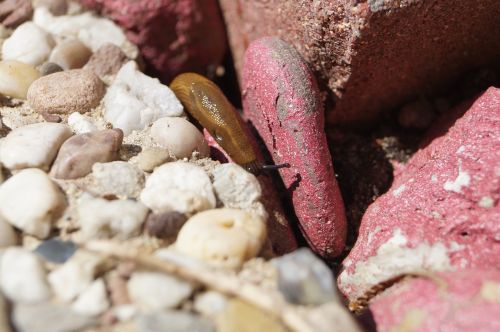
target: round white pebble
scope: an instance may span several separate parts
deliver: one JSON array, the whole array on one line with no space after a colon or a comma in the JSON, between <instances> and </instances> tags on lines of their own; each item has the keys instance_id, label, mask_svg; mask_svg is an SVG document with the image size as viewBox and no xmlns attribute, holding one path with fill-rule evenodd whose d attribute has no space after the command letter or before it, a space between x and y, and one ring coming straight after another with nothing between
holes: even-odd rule
<instances>
[{"instance_id":1,"label":"round white pebble","mask_svg":"<svg viewBox=\"0 0 500 332\"><path fill-rule=\"evenodd\" d=\"M15 60L36 66L42 64L47 59L55 44L51 36L36 24L32 22L26 22L18 27L10 37L6 39L2 46L2 55L4 60Z\"/></svg>"}]
</instances>

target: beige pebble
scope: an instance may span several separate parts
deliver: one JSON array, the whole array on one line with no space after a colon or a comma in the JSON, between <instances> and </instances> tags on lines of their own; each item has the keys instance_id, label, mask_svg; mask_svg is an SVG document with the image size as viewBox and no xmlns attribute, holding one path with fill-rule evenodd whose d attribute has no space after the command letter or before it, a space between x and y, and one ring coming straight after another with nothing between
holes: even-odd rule
<instances>
[{"instance_id":1,"label":"beige pebble","mask_svg":"<svg viewBox=\"0 0 500 332\"><path fill-rule=\"evenodd\" d=\"M199 158L203 158L208 157L210 151L207 143L201 132L191 123L183 118L175 117L165 117L154 122L151 129L151 135L154 141L162 147L167 149L173 157L177 158L177 159L190 158L195 151L199 152Z\"/></svg>"},{"instance_id":2,"label":"beige pebble","mask_svg":"<svg viewBox=\"0 0 500 332\"><path fill-rule=\"evenodd\" d=\"M42 77L33 82L29 88L27 96L29 105L36 111L40 113L47 112L47 113L68 114L75 112L85 113L98 105L104 94L105 87L103 82L92 72L81 69L67 70L69 71L58 72Z\"/></svg>"},{"instance_id":3,"label":"beige pebble","mask_svg":"<svg viewBox=\"0 0 500 332\"><path fill-rule=\"evenodd\" d=\"M13 60L7 60L3 61L0 61L0 94L10 97L22 99L26 99L28 90L31 84L40 77L40 73L31 65Z\"/></svg>"},{"instance_id":4,"label":"beige pebble","mask_svg":"<svg viewBox=\"0 0 500 332\"><path fill-rule=\"evenodd\" d=\"M110 162L118 159L118 152L121 146L123 138L123 134L121 130L117 129L110 129L72 136L62 145L51 169L51 175L56 178L61 179L74 179L82 177L90 173L94 164L98 162Z\"/></svg>"},{"instance_id":5,"label":"beige pebble","mask_svg":"<svg viewBox=\"0 0 500 332\"><path fill-rule=\"evenodd\" d=\"M65 70L72 69L78 69L83 67L88 61L92 54L92 51L88 48L80 41L77 39L71 39L63 42L59 44L53 49L51 54L49 58L49 61L57 64Z\"/></svg>"},{"instance_id":6,"label":"beige pebble","mask_svg":"<svg viewBox=\"0 0 500 332\"><path fill-rule=\"evenodd\" d=\"M222 208L210 210L199 213L189 219L179 232L175 247L179 252L204 261L216 267L221 267L236 268L240 266L247 260L256 256L259 252L266 238L266 226L264 221L256 216L242 210Z\"/></svg>"},{"instance_id":7,"label":"beige pebble","mask_svg":"<svg viewBox=\"0 0 500 332\"><path fill-rule=\"evenodd\" d=\"M169 153L166 149L154 147L145 147L137 157L137 163L140 169L146 172L152 172L156 167L160 166L165 163L173 160Z\"/></svg>"}]
</instances>

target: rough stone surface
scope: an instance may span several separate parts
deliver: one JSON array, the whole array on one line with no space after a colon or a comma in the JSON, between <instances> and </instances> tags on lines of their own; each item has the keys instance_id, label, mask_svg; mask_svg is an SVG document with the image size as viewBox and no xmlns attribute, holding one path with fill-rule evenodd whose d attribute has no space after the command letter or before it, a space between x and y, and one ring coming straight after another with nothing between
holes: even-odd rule
<instances>
[{"instance_id":1,"label":"rough stone surface","mask_svg":"<svg viewBox=\"0 0 500 332\"><path fill-rule=\"evenodd\" d=\"M95 163L92 168L92 178L94 183L91 187L92 191L97 193L101 196L106 196L113 195L119 197L119 198L138 197L144 185L144 173L135 166L130 163L122 161L113 161L115 162L101 163Z\"/></svg>"},{"instance_id":2,"label":"rough stone surface","mask_svg":"<svg viewBox=\"0 0 500 332\"><path fill-rule=\"evenodd\" d=\"M0 61L0 93L3 95L15 98L26 99L28 90L31 84L40 77L40 73L32 66L15 60L8 60L4 61Z\"/></svg>"},{"instance_id":3,"label":"rough stone surface","mask_svg":"<svg viewBox=\"0 0 500 332\"><path fill-rule=\"evenodd\" d=\"M155 169L153 173L146 181L146 185L140 196L141 201L156 213L175 211L190 214L216 207L216 201L211 182L208 176L201 167L182 161L178 161L165 164Z\"/></svg>"},{"instance_id":4,"label":"rough stone surface","mask_svg":"<svg viewBox=\"0 0 500 332\"><path fill-rule=\"evenodd\" d=\"M198 332L214 332L215 330L210 321L199 317L191 313L180 311L173 311L169 310L141 316L137 319L137 332L185 332L189 331Z\"/></svg>"},{"instance_id":5,"label":"rough stone surface","mask_svg":"<svg viewBox=\"0 0 500 332\"><path fill-rule=\"evenodd\" d=\"M128 60L128 59L124 52L117 46L111 43L107 43L102 46L92 55L87 63L84 68L93 71L97 76L102 77L109 75L113 75L117 74L120 69Z\"/></svg>"},{"instance_id":6,"label":"rough stone surface","mask_svg":"<svg viewBox=\"0 0 500 332\"><path fill-rule=\"evenodd\" d=\"M40 168L44 170L48 170L56 156L59 149L65 140L72 136L72 132L68 126L62 124L41 122L17 128L10 132L4 139L0 141L0 161L6 167L12 170L27 168Z\"/></svg>"},{"instance_id":7,"label":"rough stone surface","mask_svg":"<svg viewBox=\"0 0 500 332\"><path fill-rule=\"evenodd\" d=\"M122 129L126 135L130 134L133 130L142 130L158 119L167 116L178 116L182 114L183 108L181 104L170 89L166 86L162 85L159 81L144 74L139 71L135 62L130 61L121 68L112 84L108 89L104 98L105 111L104 116L106 120L113 124L114 127Z\"/></svg>"},{"instance_id":8,"label":"rough stone surface","mask_svg":"<svg viewBox=\"0 0 500 332\"><path fill-rule=\"evenodd\" d=\"M75 135L69 139L62 145L51 169L51 175L59 179L73 179L85 176L90 173L94 164L98 162L109 162L118 159L118 152L121 146L123 138L123 132L119 129L109 129L85 134Z\"/></svg>"},{"instance_id":9,"label":"rough stone surface","mask_svg":"<svg viewBox=\"0 0 500 332\"><path fill-rule=\"evenodd\" d=\"M382 110L391 109L420 96L438 92L442 88L449 86L470 69L491 65L498 67L500 48L496 36L500 35L498 0L477 0L459 3L454 0L445 0L438 3L426 0L406 1L387 0L349 1L272 0L268 1L222 0L220 2L227 25L228 34L236 67L242 74L245 50L252 41L265 36L278 36L293 45L304 58L327 89L335 107L327 110L329 122L349 124L362 122L368 124Z\"/></svg>"},{"instance_id":10,"label":"rough stone surface","mask_svg":"<svg viewBox=\"0 0 500 332\"><path fill-rule=\"evenodd\" d=\"M205 73L221 62L226 50L226 39L224 27L216 0L185 0L181 1L163 0L118 1L114 0L80 0L80 2L108 16L126 29L128 38L139 47L142 55L151 68L165 81L169 81L179 73L190 71Z\"/></svg>"},{"instance_id":11,"label":"rough stone surface","mask_svg":"<svg viewBox=\"0 0 500 332\"><path fill-rule=\"evenodd\" d=\"M500 151L500 89L490 87L446 132L446 126L442 127L443 121L437 123L439 128L431 128L430 133L441 133L435 140L428 139L429 144L416 153L396 176L390 190L370 205L362 220L358 239L353 249L343 263L343 271L339 279L339 287L351 300L359 297L374 285L401 274L424 270L437 271L468 268L486 268L500 264L500 244L498 240L500 211L500 179L499 175Z\"/></svg>"},{"instance_id":12,"label":"rough stone surface","mask_svg":"<svg viewBox=\"0 0 500 332\"><path fill-rule=\"evenodd\" d=\"M72 70L54 73L40 78L31 84L28 93L28 103L36 112L45 113L69 114L75 112L85 113L98 105L104 94L104 85L100 79L94 74L88 71L79 69Z\"/></svg>"},{"instance_id":13,"label":"rough stone surface","mask_svg":"<svg viewBox=\"0 0 500 332\"><path fill-rule=\"evenodd\" d=\"M27 234L33 235L39 238L46 238L50 233L52 227L52 223L61 215L67 204L64 195L56 184L42 171L38 169L24 169L10 178L0 186L0 215L12 225L22 230Z\"/></svg>"},{"instance_id":14,"label":"rough stone surface","mask_svg":"<svg viewBox=\"0 0 500 332\"><path fill-rule=\"evenodd\" d=\"M12 301L16 303L37 303L48 299L51 295L51 291L46 279L46 272L42 262L36 255L22 248L8 248L3 254L1 258L0 269L0 284L3 294Z\"/></svg>"},{"instance_id":15,"label":"rough stone surface","mask_svg":"<svg viewBox=\"0 0 500 332\"><path fill-rule=\"evenodd\" d=\"M170 155L178 159L189 158L196 152L199 158L205 158L209 156L209 147L202 134L192 123L185 119L177 117L167 117L156 120L151 127L151 136L156 143L170 152Z\"/></svg>"},{"instance_id":16,"label":"rough stone surface","mask_svg":"<svg viewBox=\"0 0 500 332\"><path fill-rule=\"evenodd\" d=\"M54 41L49 34L37 25L32 22L26 22L17 28L14 32L2 45L2 58L5 60L14 60L36 66L42 64L48 57L54 45Z\"/></svg>"},{"instance_id":17,"label":"rough stone surface","mask_svg":"<svg viewBox=\"0 0 500 332\"><path fill-rule=\"evenodd\" d=\"M188 256L199 259L211 265L220 267L235 268L239 267L247 260L254 257L259 253L266 238L266 226L264 220L243 210L223 208L208 210L197 214L189 219L179 232L175 246L176 250Z\"/></svg>"},{"instance_id":18,"label":"rough stone surface","mask_svg":"<svg viewBox=\"0 0 500 332\"><path fill-rule=\"evenodd\" d=\"M134 272L128 283L128 291L131 301L144 311L148 312L173 308L177 307L190 296L193 291L193 286L187 282L170 275L154 272Z\"/></svg>"},{"instance_id":19,"label":"rough stone surface","mask_svg":"<svg viewBox=\"0 0 500 332\"><path fill-rule=\"evenodd\" d=\"M496 270L481 270L472 269L462 271L433 274L404 280L393 286L374 299L369 307L372 314L378 331L410 330L418 332L438 330L443 331L479 331L492 332L500 330L500 322L497 317L500 310L500 272Z\"/></svg>"},{"instance_id":20,"label":"rough stone surface","mask_svg":"<svg viewBox=\"0 0 500 332\"><path fill-rule=\"evenodd\" d=\"M293 206L304 236L315 252L328 259L338 256L344 248L346 233L346 221L342 198L336 182L324 131L324 114L316 81L298 53L290 46L278 38L268 37L254 42L247 50L242 81L243 109L261 136L273 158L275 164L289 163L292 167L281 169L280 173Z\"/></svg>"}]
</instances>

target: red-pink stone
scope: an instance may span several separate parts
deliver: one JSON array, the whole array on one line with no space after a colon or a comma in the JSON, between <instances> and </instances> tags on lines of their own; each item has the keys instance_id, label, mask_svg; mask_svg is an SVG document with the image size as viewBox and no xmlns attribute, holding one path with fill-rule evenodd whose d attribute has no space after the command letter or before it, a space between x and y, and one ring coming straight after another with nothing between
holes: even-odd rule
<instances>
[{"instance_id":1,"label":"red-pink stone","mask_svg":"<svg viewBox=\"0 0 500 332\"><path fill-rule=\"evenodd\" d=\"M370 307L378 331L410 331L414 332L435 331L470 331L493 332L500 331L500 321L498 317L500 310L500 270L477 270L473 269L454 272L436 274L429 277L419 277L415 279L407 279L390 288L373 300Z\"/></svg>"},{"instance_id":2,"label":"red-pink stone","mask_svg":"<svg viewBox=\"0 0 500 332\"><path fill-rule=\"evenodd\" d=\"M402 171L396 175L391 189L368 208L362 220L358 239L353 249L343 263L343 271L339 278L339 288L352 300L360 297L371 287L382 281L403 273L423 270L440 271L468 268L489 268L500 264L500 89L490 88L446 131L442 128L430 128L430 136L440 133L444 135L434 139L412 157ZM439 121L440 126L451 121Z\"/></svg>"},{"instance_id":3,"label":"red-pink stone","mask_svg":"<svg viewBox=\"0 0 500 332\"><path fill-rule=\"evenodd\" d=\"M346 233L346 220L342 198L336 182L324 131L324 112L317 84L314 77L300 55L290 46L278 38L267 37L254 41L247 49L242 77L243 108L246 115L251 121L264 141L276 164L290 163L292 167L279 170L304 236L315 252L328 259L338 256L344 248Z\"/></svg>"},{"instance_id":4,"label":"red-pink stone","mask_svg":"<svg viewBox=\"0 0 500 332\"><path fill-rule=\"evenodd\" d=\"M108 16L124 28L128 38L140 48L141 53L144 58L164 81L168 81L177 74L188 71L194 71L205 75L208 68L219 64L224 56L226 48L226 40L224 26L218 7L217 1L213 0L79 0L83 4Z\"/></svg>"}]
</instances>

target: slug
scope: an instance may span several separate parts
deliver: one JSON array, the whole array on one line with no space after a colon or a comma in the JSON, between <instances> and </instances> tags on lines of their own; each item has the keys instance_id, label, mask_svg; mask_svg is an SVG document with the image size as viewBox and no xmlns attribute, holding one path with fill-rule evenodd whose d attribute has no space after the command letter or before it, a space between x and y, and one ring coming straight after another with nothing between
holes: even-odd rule
<instances>
[{"instance_id":1,"label":"slug","mask_svg":"<svg viewBox=\"0 0 500 332\"><path fill-rule=\"evenodd\" d=\"M241 117L216 84L201 75L193 73L184 73L177 76L170 85L171 89L175 94L191 117L209 132L216 141L228 154L235 162L251 173L258 175L264 170L272 170L290 166L289 164L273 165L264 165L258 159Z\"/></svg>"}]
</instances>

